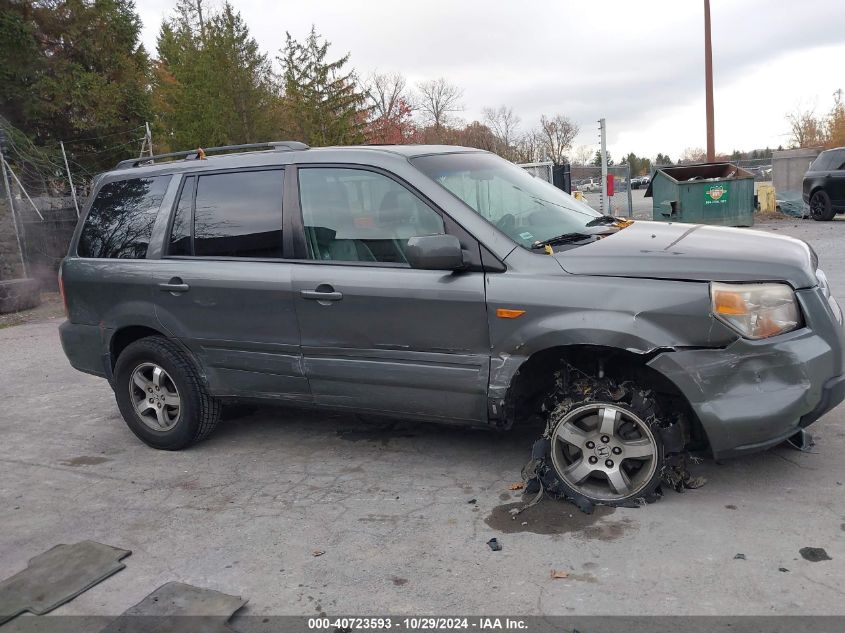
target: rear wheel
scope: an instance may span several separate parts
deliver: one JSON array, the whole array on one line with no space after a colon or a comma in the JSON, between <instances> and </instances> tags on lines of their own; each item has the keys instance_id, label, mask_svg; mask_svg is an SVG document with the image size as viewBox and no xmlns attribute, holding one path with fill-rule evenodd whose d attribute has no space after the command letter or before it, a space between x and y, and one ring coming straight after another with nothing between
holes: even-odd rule
<instances>
[{"instance_id":1,"label":"rear wheel","mask_svg":"<svg viewBox=\"0 0 845 633\"><path fill-rule=\"evenodd\" d=\"M810 207L810 214L812 218L817 221L829 221L833 219L835 215L831 200L827 193L821 189L812 194L809 205Z\"/></svg>"},{"instance_id":2,"label":"rear wheel","mask_svg":"<svg viewBox=\"0 0 845 633\"><path fill-rule=\"evenodd\" d=\"M179 450L206 437L215 427L220 417L221 404L208 393L191 359L173 342L163 337L156 336L141 339L128 345L119 356L114 370L114 387L117 404L130 430L150 447L166 450Z\"/></svg>"}]
</instances>

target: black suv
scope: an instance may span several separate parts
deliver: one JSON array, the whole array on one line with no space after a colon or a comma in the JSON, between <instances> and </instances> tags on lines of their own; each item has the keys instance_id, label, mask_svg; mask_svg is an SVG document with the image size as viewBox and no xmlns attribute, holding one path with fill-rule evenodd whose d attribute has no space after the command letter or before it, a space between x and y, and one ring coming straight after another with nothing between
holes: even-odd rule
<instances>
[{"instance_id":1,"label":"black suv","mask_svg":"<svg viewBox=\"0 0 845 633\"><path fill-rule=\"evenodd\" d=\"M845 147L823 151L811 165L803 180L803 201L809 204L811 217L818 221L829 221L838 213L845 213Z\"/></svg>"}]
</instances>

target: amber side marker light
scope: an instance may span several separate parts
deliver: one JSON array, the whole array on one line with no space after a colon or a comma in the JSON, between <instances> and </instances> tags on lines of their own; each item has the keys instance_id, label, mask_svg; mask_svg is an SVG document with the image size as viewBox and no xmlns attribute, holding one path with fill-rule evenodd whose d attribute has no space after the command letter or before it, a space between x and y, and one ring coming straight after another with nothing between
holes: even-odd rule
<instances>
[{"instance_id":1,"label":"amber side marker light","mask_svg":"<svg viewBox=\"0 0 845 633\"><path fill-rule=\"evenodd\" d=\"M509 319L513 319L517 318L521 316L525 313L525 310L509 309L500 308L496 310L496 315L498 318Z\"/></svg>"}]
</instances>

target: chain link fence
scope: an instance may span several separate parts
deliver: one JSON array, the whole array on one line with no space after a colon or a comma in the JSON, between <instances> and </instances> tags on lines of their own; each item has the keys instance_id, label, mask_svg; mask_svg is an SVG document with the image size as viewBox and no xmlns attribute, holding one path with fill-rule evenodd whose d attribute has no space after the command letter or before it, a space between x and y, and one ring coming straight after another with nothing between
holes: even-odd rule
<instances>
[{"instance_id":1,"label":"chain link fence","mask_svg":"<svg viewBox=\"0 0 845 633\"><path fill-rule=\"evenodd\" d=\"M608 209L603 209L602 196L602 170L600 166L590 165L571 165L572 188L573 195L577 192L581 193L588 205L599 211L611 215L629 217L633 216L633 203L630 183L631 179L629 164L608 166L608 175L613 181L612 192L608 190Z\"/></svg>"},{"instance_id":2,"label":"chain link fence","mask_svg":"<svg viewBox=\"0 0 845 633\"><path fill-rule=\"evenodd\" d=\"M2 155L0 186L0 283L11 286L24 279L34 280L41 290L51 291L57 289L57 269L65 255L78 219L78 208L84 206L94 175L77 162L82 156L68 151L65 164L62 143L55 143L47 147L37 147L22 133L0 117L0 148ZM133 137L128 147L136 145ZM71 190L71 177L75 187ZM136 135L133 129L128 135Z\"/></svg>"}]
</instances>

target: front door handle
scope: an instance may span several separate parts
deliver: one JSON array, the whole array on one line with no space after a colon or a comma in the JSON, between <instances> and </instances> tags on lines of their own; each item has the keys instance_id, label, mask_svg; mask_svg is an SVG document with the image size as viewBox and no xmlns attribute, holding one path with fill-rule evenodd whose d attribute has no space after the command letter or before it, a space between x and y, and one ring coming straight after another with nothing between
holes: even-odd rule
<instances>
[{"instance_id":1,"label":"front door handle","mask_svg":"<svg viewBox=\"0 0 845 633\"><path fill-rule=\"evenodd\" d=\"M175 277L170 279L168 283L159 283L158 286L161 291L177 294L187 292L190 288L189 284L184 283L182 279L178 277Z\"/></svg>"},{"instance_id":2,"label":"front door handle","mask_svg":"<svg viewBox=\"0 0 845 633\"><path fill-rule=\"evenodd\" d=\"M300 294L302 298L306 299L322 301L340 301L343 297L343 293L336 291L304 290L301 290Z\"/></svg>"},{"instance_id":3,"label":"front door handle","mask_svg":"<svg viewBox=\"0 0 845 633\"><path fill-rule=\"evenodd\" d=\"M322 305L330 305L330 302L342 300L343 296L341 292L335 290L331 284L325 283L321 283L313 290L300 290L300 296L305 299L315 300Z\"/></svg>"}]
</instances>

